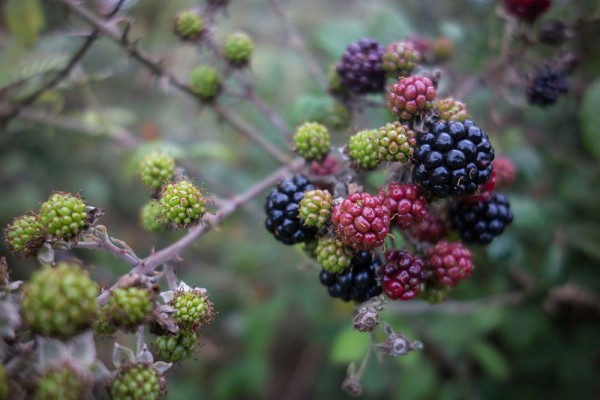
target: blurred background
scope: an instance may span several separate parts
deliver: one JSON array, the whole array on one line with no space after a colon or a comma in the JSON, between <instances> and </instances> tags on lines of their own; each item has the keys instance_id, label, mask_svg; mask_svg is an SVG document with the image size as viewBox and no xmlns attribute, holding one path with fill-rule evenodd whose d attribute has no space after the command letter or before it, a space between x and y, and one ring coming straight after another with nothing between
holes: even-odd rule
<instances>
[{"instance_id":1,"label":"blurred background","mask_svg":"<svg viewBox=\"0 0 600 400\"><path fill-rule=\"evenodd\" d=\"M542 20L558 18L578 27L569 45L581 63L570 79L571 93L546 110L527 105L522 84L507 85L503 90L479 84L464 97L473 118L487 131L498 153L512 158L519 170L518 180L509 193L515 223L488 247L475 248L476 273L453 293L450 302L433 307L420 300L390 306L381 316L399 332L423 342L426 349L398 358L370 359L363 381L365 399L600 399L600 145L600 46L600 0L565 1L556 1ZM107 210L100 222L143 257L181 237L185 233L146 234L138 224L138 212L150 195L135 179L134 166L149 149L158 147L171 153L208 192L224 197L241 192L277 168L278 164L192 99L163 85L108 39L100 39L68 80L45 94L30 110L58 116L73 123L67 127L54 120L34 121L25 114L0 132L0 226L36 207L54 190L80 192L90 204ZM278 244L263 227L265 193L246 205L185 252L177 275L188 284L207 288L219 314L201 337L203 345L192 359L175 366L168 379L168 399L319 399L348 397L340 389L348 363L362 360L370 337L352 330L353 306L331 298L318 280L318 267L298 248ZM441 95L451 95L498 55L504 25L497 0L318 1L285 1L280 4L289 22L284 22L267 0L233 0L215 27L218 41L232 31L245 30L255 41L255 51L248 76L255 81L258 94L292 126L319 116L334 100L312 79L301 56L288 40L290 26L304 39L307 50L325 72L351 42L367 36L387 43L409 37L448 38L454 43L454 55L442 65ZM0 85L8 87L18 73L60 65L82 42L78 35L90 29L54 1L3 0L0 30ZM172 19L177 11L200 4L192 1L139 0L124 13L133 18L131 35L144 50L161 57L164 67L185 80L195 64L213 62L209 52L178 41L172 33ZM127 271L129 266L108 254L79 249L76 253L105 286ZM285 151L290 142L247 102L232 97L218 100L254 124L269 141ZM370 108L355 114L349 128L332 133L338 145L359 129L379 127L391 119L386 109ZM0 243L0 255L7 257L15 279L26 279L37 266L35 260L15 260ZM536 47L527 58L516 60L521 72L532 71L551 56L552 48ZM130 149L108 132L127 130L144 144ZM35 90L42 77L33 74L21 91ZM122 336L116 341L132 344L134 338Z\"/></svg>"}]
</instances>

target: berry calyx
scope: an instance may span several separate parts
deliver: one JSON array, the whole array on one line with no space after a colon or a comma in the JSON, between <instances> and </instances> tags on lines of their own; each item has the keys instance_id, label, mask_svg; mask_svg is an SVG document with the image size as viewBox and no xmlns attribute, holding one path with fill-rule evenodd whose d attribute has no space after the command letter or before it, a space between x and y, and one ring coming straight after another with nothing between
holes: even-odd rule
<instances>
[{"instance_id":1,"label":"berry calyx","mask_svg":"<svg viewBox=\"0 0 600 400\"><path fill-rule=\"evenodd\" d=\"M340 298L344 301L348 301L352 300L358 303L361 303L381 294L382 290L378 283L376 274L381 265L380 260L369 251L359 251L351 260L349 268L345 268L341 273L334 273L323 269L320 274L319 278L322 284L327 287L330 296L336 298Z\"/></svg>"},{"instance_id":2,"label":"berry calyx","mask_svg":"<svg viewBox=\"0 0 600 400\"><path fill-rule=\"evenodd\" d=\"M152 312L154 305L154 294L148 289L136 287L129 287L125 288L115 288L112 292L107 305L103 309L103 311L110 321L110 324L116 327L127 330L132 330L141 324L145 322Z\"/></svg>"},{"instance_id":3,"label":"berry calyx","mask_svg":"<svg viewBox=\"0 0 600 400\"><path fill-rule=\"evenodd\" d=\"M163 398L166 384L164 377L149 364L137 363L125 367L120 370L111 383L109 390L112 400L157 400Z\"/></svg>"},{"instance_id":4,"label":"berry calyx","mask_svg":"<svg viewBox=\"0 0 600 400\"><path fill-rule=\"evenodd\" d=\"M533 22L549 9L552 2L551 0L503 0L504 6L507 11L514 16L526 22L531 23Z\"/></svg>"},{"instance_id":5,"label":"berry calyx","mask_svg":"<svg viewBox=\"0 0 600 400\"><path fill-rule=\"evenodd\" d=\"M454 204L450 211L450 217L453 225L459 232L463 240L468 243L473 243L487 244L491 242L493 238L501 234L504 230L512 221L513 217L510 211L510 205L508 199L504 194L496 193L488 200L482 200L470 203L461 202Z\"/></svg>"},{"instance_id":6,"label":"berry calyx","mask_svg":"<svg viewBox=\"0 0 600 400\"><path fill-rule=\"evenodd\" d=\"M427 209L428 205L427 200L422 192L416 185L408 184L390 183L387 187L380 190L378 196L384 200L390 209L392 217L392 222L396 222L401 230L405 230L424 220L428 213Z\"/></svg>"},{"instance_id":7,"label":"berry calyx","mask_svg":"<svg viewBox=\"0 0 600 400\"><path fill-rule=\"evenodd\" d=\"M456 121L463 122L468 119L470 119L470 116L466 108L465 104L457 100L453 97L449 97L436 101L435 106L437 108L440 120L447 121Z\"/></svg>"},{"instance_id":8,"label":"berry calyx","mask_svg":"<svg viewBox=\"0 0 600 400\"><path fill-rule=\"evenodd\" d=\"M381 198L363 192L352 194L338 204L334 206L332 220L335 227L337 236L341 239L344 244L359 250L369 250L383 245L385 238L389 232L390 220L390 209Z\"/></svg>"},{"instance_id":9,"label":"berry calyx","mask_svg":"<svg viewBox=\"0 0 600 400\"><path fill-rule=\"evenodd\" d=\"M370 39L363 39L348 46L336 68L341 81L344 87L353 93L358 94L376 93L384 90L385 80L385 73L382 66L382 57L385 50L383 46L374 40Z\"/></svg>"},{"instance_id":10,"label":"berry calyx","mask_svg":"<svg viewBox=\"0 0 600 400\"><path fill-rule=\"evenodd\" d=\"M297 128L294 137L294 150L301 156L307 160L312 160L321 161L328 155L330 148L330 136L326 127L321 124L312 122L307 122Z\"/></svg>"},{"instance_id":11,"label":"berry calyx","mask_svg":"<svg viewBox=\"0 0 600 400\"><path fill-rule=\"evenodd\" d=\"M160 190L163 186L171 181L175 174L175 161L173 157L167 154L162 153L157 150L146 155L141 162L138 169L138 175L141 182L149 188L153 190Z\"/></svg>"},{"instance_id":12,"label":"berry calyx","mask_svg":"<svg viewBox=\"0 0 600 400\"><path fill-rule=\"evenodd\" d=\"M299 202L299 218L308 226L313 226L317 228L322 228L329 220L333 198L331 194L326 190L320 190L318 189L305 192L303 199Z\"/></svg>"},{"instance_id":13,"label":"berry calyx","mask_svg":"<svg viewBox=\"0 0 600 400\"><path fill-rule=\"evenodd\" d=\"M162 213L162 217L179 227L184 228L198 223L206 211L206 199L201 190L192 183L186 180L180 180L180 181L166 185L163 189L160 201L160 206Z\"/></svg>"},{"instance_id":14,"label":"berry calyx","mask_svg":"<svg viewBox=\"0 0 600 400\"><path fill-rule=\"evenodd\" d=\"M168 362L180 362L190 357L198 345L198 336L192 331L180 330L178 334L174 335L165 335L157 337L153 347L153 352L157 359Z\"/></svg>"},{"instance_id":15,"label":"berry calyx","mask_svg":"<svg viewBox=\"0 0 600 400\"><path fill-rule=\"evenodd\" d=\"M246 33L241 32L237 32L228 35L223 46L223 55L230 64L236 67L242 67L248 64L254 48L253 41Z\"/></svg>"},{"instance_id":16,"label":"berry calyx","mask_svg":"<svg viewBox=\"0 0 600 400\"><path fill-rule=\"evenodd\" d=\"M202 16L198 12L191 10L187 10L178 13L174 19L174 33L183 40L190 41L194 41L201 38L204 28L204 22Z\"/></svg>"},{"instance_id":17,"label":"berry calyx","mask_svg":"<svg viewBox=\"0 0 600 400\"><path fill-rule=\"evenodd\" d=\"M322 237L318 239L316 251L317 262L322 266L324 270L333 273L341 272L350 265L352 254L352 249L348 247L339 239L332 237Z\"/></svg>"},{"instance_id":18,"label":"berry calyx","mask_svg":"<svg viewBox=\"0 0 600 400\"><path fill-rule=\"evenodd\" d=\"M213 304L205 294L198 289L185 290L181 289L176 292L174 297L169 304L175 311L171 316L180 328L180 329L198 332L202 328L212 322L215 313Z\"/></svg>"},{"instance_id":19,"label":"berry calyx","mask_svg":"<svg viewBox=\"0 0 600 400\"><path fill-rule=\"evenodd\" d=\"M163 215L163 211L161 207L160 202L156 200L152 200L145 204L141 209L139 218L141 226L147 231L157 233L165 230L167 226L167 222Z\"/></svg>"},{"instance_id":20,"label":"berry calyx","mask_svg":"<svg viewBox=\"0 0 600 400\"><path fill-rule=\"evenodd\" d=\"M455 286L463 280L470 277L474 268L471 251L460 242L452 242L440 241L433 246L426 250L426 257L425 259L426 267L432 271L431 279L434 285L441 286Z\"/></svg>"},{"instance_id":21,"label":"berry calyx","mask_svg":"<svg viewBox=\"0 0 600 400\"><path fill-rule=\"evenodd\" d=\"M55 238L66 240L71 239L87 226L87 215L85 202L77 195L61 192L54 192L47 201L41 204L39 215L40 222L46 231Z\"/></svg>"},{"instance_id":22,"label":"berry calyx","mask_svg":"<svg viewBox=\"0 0 600 400\"><path fill-rule=\"evenodd\" d=\"M21 306L23 318L34 332L42 335L66 339L75 335L91 326L96 316L96 298L99 293L99 287L79 265L61 262L55 267L46 266L34 273L29 283L25 285Z\"/></svg>"},{"instance_id":23,"label":"berry calyx","mask_svg":"<svg viewBox=\"0 0 600 400\"><path fill-rule=\"evenodd\" d=\"M38 216L34 214L27 214L16 218L4 229L4 237L5 243L9 251L16 257L24 257L35 256L43 244L45 239L46 233L45 229L40 222Z\"/></svg>"},{"instance_id":24,"label":"berry calyx","mask_svg":"<svg viewBox=\"0 0 600 400\"><path fill-rule=\"evenodd\" d=\"M382 65L387 77L396 79L400 77L405 77L410 76L413 71L421 60L421 55L412 42L408 41L403 41L399 42L394 42L387 47L382 57L383 64Z\"/></svg>"},{"instance_id":25,"label":"berry calyx","mask_svg":"<svg viewBox=\"0 0 600 400\"><path fill-rule=\"evenodd\" d=\"M404 120L410 120L417 116L422 115L426 111L433 107L436 96L436 89L432 81L428 78L420 76L401 77L397 83L393 84L387 94L387 100L390 111Z\"/></svg>"},{"instance_id":26,"label":"berry calyx","mask_svg":"<svg viewBox=\"0 0 600 400\"><path fill-rule=\"evenodd\" d=\"M351 159L353 164L358 168L366 170L376 169L380 162L379 156L378 135L378 130L363 130L351 136L347 147L348 155Z\"/></svg>"},{"instance_id":27,"label":"berry calyx","mask_svg":"<svg viewBox=\"0 0 600 400\"><path fill-rule=\"evenodd\" d=\"M389 123L379 129L377 134L378 146L378 156L381 161L395 162L399 162L403 163L408 161L413 155L416 143L415 133L409 127L398 122Z\"/></svg>"},{"instance_id":28,"label":"berry calyx","mask_svg":"<svg viewBox=\"0 0 600 400\"><path fill-rule=\"evenodd\" d=\"M424 262L419 258L412 255L409 251L403 250L393 250L387 250L385 255L386 263L381 270L383 291L386 296L393 300L409 300L419 295L425 277Z\"/></svg>"},{"instance_id":29,"label":"berry calyx","mask_svg":"<svg viewBox=\"0 0 600 400\"><path fill-rule=\"evenodd\" d=\"M449 195L470 195L475 193L479 187L490 179L492 171L492 161L494 157L494 151L486 133L474 124L470 119L464 122L438 122L427 132L418 136L416 149L413 158L413 181L436 197L445 197Z\"/></svg>"},{"instance_id":30,"label":"berry calyx","mask_svg":"<svg viewBox=\"0 0 600 400\"><path fill-rule=\"evenodd\" d=\"M267 230L274 235L277 240L287 245L290 245L307 241L315 236L316 228L305 225L299 217L299 203L304 197L304 192L317 189L305 175L296 175L296 176L282 180L272 192L267 197L265 208L267 216L265 223Z\"/></svg>"},{"instance_id":31,"label":"berry calyx","mask_svg":"<svg viewBox=\"0 0 600 400\"><path fill-rule=\"evenodd\" d=\"M215 98L219 94L221 87L221 79L219 73L215 68L208 66L197 66L190 72L190 85L195 94L204 101L209 101Z\"/></svg>"}]
</instances>

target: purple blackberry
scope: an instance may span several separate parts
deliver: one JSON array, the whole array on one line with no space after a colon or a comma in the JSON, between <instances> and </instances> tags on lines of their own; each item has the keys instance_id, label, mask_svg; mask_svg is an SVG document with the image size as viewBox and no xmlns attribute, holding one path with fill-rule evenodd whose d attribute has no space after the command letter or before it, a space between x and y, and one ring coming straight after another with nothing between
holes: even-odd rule
<instances>
[{"instance_id":1,"label":"purple blackberry","mask_svg":"<svg viewBox=\"0 0 600 400\"><path fill-rule=\"evenodd\" d=\"M376 271L381 267L381 261L370 252L365 250L359 252L352 258L350 266L341 273L332 273L322 269L320 276L320 280L323 285L327 286L330 296L336 298L340 298L344 301L348 301L352 300L361 303L369 299L382 293L382 289L379 285L376 279Z\"/></svg>"},{"instance_id":2,"label":"purple blackberry","mask_svg":"<svg viewBox=\"0 0 600 400\"><path fill-rule=\"evenodd\" d=\"M287 245L290 245L302 242L314 237L317 229L305 225L300 219L298 215L300 201L303 199L305 191L315 190L317 188L303 175L297 175L291 178L287 178L279 182L276 188L268 195L265 207L267 216L265 224L268 231L272 233L276 239Z\"/></svg>"},{"instance_id":3,"label":"purple blackberry","mask_svg":"<svg viewBox=\"0 0 600 400\"><path fill-rule=\"evenodd\" d=\"M478 127L470 119L464 122L451 121L447 122L443 121L437 123L427 132L418 136L416 150L413 156L413 162L415 166L413 170L413 181L437 197L445 197L449 195L470 195L475 193L480 185L484 184L491 178L492 166L491 162L494 158L494 151L486 133Z\"/></svg>"},{"instance_id":4,"label":"purple blackberry","mask_svg":"<svg viewBox=\"0 0 600 400\"><path fill-rule=\"evenodd\" d=\"M338 74L344 87L356 94L361 94L381 92L384 90L385 82L385 73L382 58L385 51L384 46L371 39L363 39L348 46L336 68Z\"/></svg>"},{"instance_id":5,"label":"purple blackberry","mask_svg":"<svg viewBox=\"0 0 600 400\"><path fill-rule=\"evenodd\" d=\"M494 237L499 235L503 232L504 228L510 224L513 218L508 200L505 194L495 193L490 200L471 203L455 203L449 212L453 227L458 230L464 242L471 242L485 244L490 243Z\"/></svg>"},{"instance_id":6,"label":"purple blackberry","mask_svg":"<svg viewBox=\"0 0 600 400\"><path fill-rule=\"evenodd\" d=\"M528 85L527 92L529 103L533 105L538 105L543 107L554 104L561 95L568 92L569 86L565 74L558 70L551 67L544 67L538 71Z\"/></svg>"}]
</instances>

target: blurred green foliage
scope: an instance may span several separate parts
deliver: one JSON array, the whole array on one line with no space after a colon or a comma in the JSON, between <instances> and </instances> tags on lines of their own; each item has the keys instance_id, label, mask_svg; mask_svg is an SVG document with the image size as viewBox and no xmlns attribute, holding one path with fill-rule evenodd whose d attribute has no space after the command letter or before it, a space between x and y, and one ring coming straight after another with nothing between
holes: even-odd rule
<instances>
[{"instance_id":1,"label":"blurred green foliage","mask_svg":"<svg viewBox=\"0 0 600 400\"><path fill-rule=\"evenodd\" d=\"M366 398L393 399L591 399L600 396L599 308L600 276L600 113L600 50L597 46L599 0L556 1L548 16L580 23L574 45L582 63L571 79L571 95L552 108L536 109L526 105L520 89L500 93L481 85L465 99L472 115L489 133L498 153L512 158L520 169L517 182L509 194L516 221L504 236L476 252L475 275L452 295L458 301L485 299L515 291L526 291L524 299L516 304L504 305L486 301L465 311L441 306L412 309L409 302L382 315L398 331L425 343L425 350L397 359L371 360L363 380ZM244 190L277 167L276 163L195 102L172 89L165 93L143 67L126 57L115 44L101 38L69 80L40 98L35 109L56 112L100 133L95 135L17 119L0 136L0 226L38 205L54 189L81 193L89 203L108 210L101 221L113 236L124 240L142 256L179 238L183 232L156 235L143 232L136 222L139 209L149 196L135 180L133 165L151 148L160 147L195 169L189 173L210 192L224 197ZM346 398L339 388L349 361L359 362L367 349L368 337L351 331L352 306L330 299L318 281L318 269L298 248L281 246L263 228L262 196L241 209L185 253L185 259L179 266L179 276L189 284L206 287L220 314L200 339L205 344L193 359L175 367L169 378L169 399ZM489 47L501 37L502 21L497 15L497 0L330 1L285 2L286 12L325 71L350 42L367 35L386 43L412 35L451 37L457 45L456 57L443 66L442 93L448 95L498 53ZM218 22L216 36L220 41L231 31L246 30L256 44L250 71L259 92L292 126L317 116L332 100L311 79L300 56L289 46L280 21L265 0L233 0L225 18ZM19 97L38 87L44 74L59 68L65 55L76 49L82 39L68 34L85 28L75 17L67 18L58 3L38 0L7 0L2 3L3 23L0 33L0 85L4 88L27 79L15 89ZM144 0L131 8L132 34L146 50L163 57L165 67L185 80L194 65L211 60L171 34L171 19L178 10L197 4L191 1ZM80 250L76 254L90 265L96 278L106 286L128 268L110 255ZM286 149L290 138L283 137L248 104L228 97L222 101L251 122L275 145ZM391 118L386 111L369 109L355 116L350 129L335 133L334 142L341 145L353 131L380 126ZM108 132L115 129L131 129L145 144L135 151L112 142ZM36 266L34 261L8 258L15 279L26 279ZM555 288L575 287L591 295L558 296Z\"/></svg>"}]
</instances>

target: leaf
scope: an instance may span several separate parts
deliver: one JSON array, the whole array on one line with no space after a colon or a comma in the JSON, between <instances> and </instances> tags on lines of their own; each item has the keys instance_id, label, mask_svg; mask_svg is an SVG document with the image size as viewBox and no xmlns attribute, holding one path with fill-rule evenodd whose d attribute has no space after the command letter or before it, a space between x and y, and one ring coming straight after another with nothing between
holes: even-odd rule
<instances>
[{"instance_id":1,"label":"leaf","mask_svg":"<svg viewBox=\"0 0 600 400\"><path fill-rule=\"evenodd\" d=\"M581 132L582 134L582 140L589 152L595 156L598 161L600 161L600 129L597 128L600 126L600 114L598 111L598 104L600 104L600 79L596 79L589 87L583 99L580 111L580 118L582 126Z\"/></svg>"},{"instance_id":2,"label":"leaf","mask_svg":"<svg viewBox=\"0 0 600 400\"><path fill-rule=\"evenodd\" d=\"M569 229L567 236L569 239L571 246L597 260L600 260L600 243L596 238L600 237L600 230L597 226L589 225L577 225Z\"/></svg>"},{"instance_id":3,"label":"leaf","mask_svg":"<svg viewBox=\"0 0 600 400\"><path fill-rule=\"evenodd\" d=\"M348 44L368 36L363 23L356 20L339 20L334 22L326 24L316 32L315 39L317 46L323 50L333 59L338 59L343 53Z\"/></svg>"},{"instance_id":4,"label":"leaf","mask_svg":"<svg viewBox=\"0 0 600 400\"><path fill-rule=\"evenodd\" d=\"M292 106L290 116L292 124L297 125L309 121L321 121L325 119L327 110L334 104L330 97L326 96L302 95L297 97Z\"/></svg>"},{"instance_id":5,"label":"leaf","mask_svg":"<svg viewBox=\"0 0 600 400\"><path fill-rule=\"evenodd\" d=\"M24 45L30 47L36 44L40 31L45 27L45 17L41 5L40 0L7 0L4 6L4 10L5 20L9 30L16 38L20 42Z\"/></svg>"},{"instance_id":6,"label":"leaf","mask_svg":"<svg viewBox=\"0 0 600 400\"><path fill-rule=\"evenodd\" d=\"M486 371L489 376L496 380L500 381L504 380L508 377L510 372L508 362L503 354L499 352L496 348L483 341L475 341L471 347L471 354L477 361L483 370Z\"/></svg>"},{"instance_id":7,"label":"leaf","mask_svg":"<svg viewBox=\"0 0 600 400\"><path fill-rule=\"evenodd\" d=\"M15 62L4 61L0 63L0 90L24 81L26 81L36 76L62 69L68 63L68 56L63 54L47 54L43 55L34 55L19 59Z\"/></svg>"},{"instance_id":8,"label":"leaf","mask_svg":"<svg viewBox=\"0 0 600 400\"><path fill-rule=\"evenodd\" d=\"M354 330L350 325L337 335L331 349L330 356L331 361L335 363L344 364L354 361L360 360L367 352L370 344L369 336Z\"/></svg>"}]
</instances>

